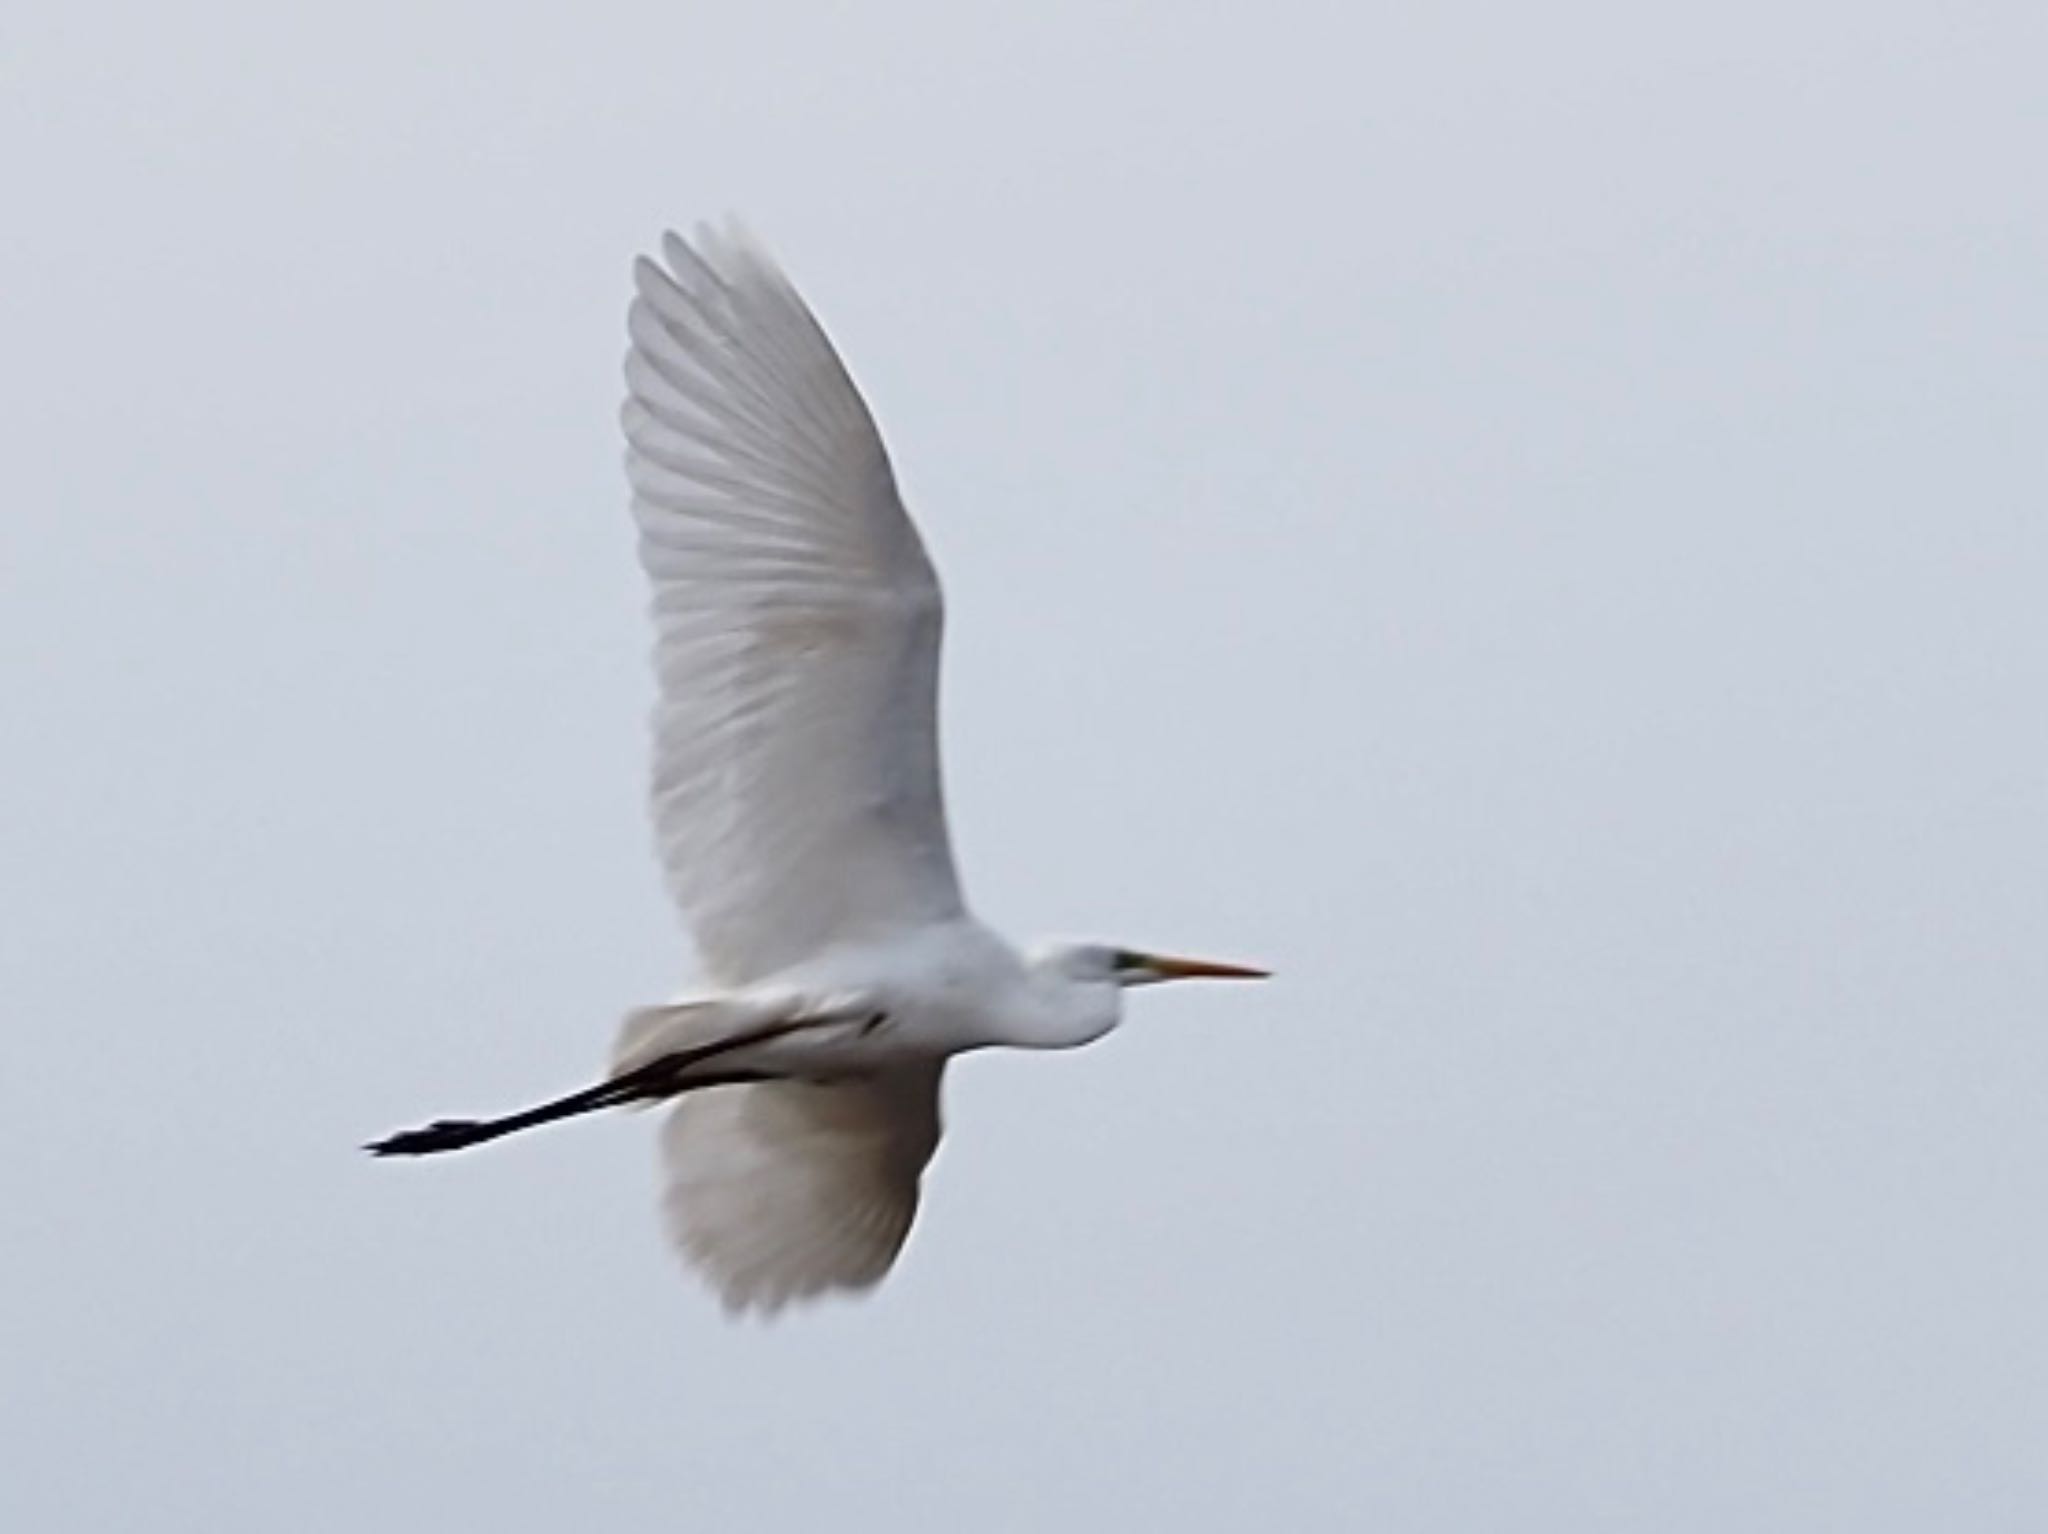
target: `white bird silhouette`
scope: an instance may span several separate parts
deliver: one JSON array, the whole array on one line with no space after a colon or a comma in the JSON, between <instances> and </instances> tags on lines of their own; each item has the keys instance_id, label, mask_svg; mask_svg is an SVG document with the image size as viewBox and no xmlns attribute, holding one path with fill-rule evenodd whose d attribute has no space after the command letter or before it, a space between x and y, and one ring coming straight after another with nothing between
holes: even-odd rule
<instances>
[{"instance_id":1,"label":"white bird silhouette","mask_svg":"<svg viewBox=\"0 0 2048 1534\"><path fill-rule=\"evenodd\" d=\"M878 1283L903 1245L938 1135L940 1076L949 1056L990 1045L1049 1050L1087 1044L1118 1024L1124 988L1183 977L1261 977L1264 971L1095 944L1050 945L1026 957L968 913L956 876L942 804L935 715L943 602L870 414L818 322L771 258L738 227L664 239L665 264L636 262L623 421L641 560L653 583L658 677L652 803L661 863L715 989L628 1015L607 1078L590 1088L497 1120L443 1120L369 1145L380 1156L450 1151L594 1109L678 1098L662 1137L668 1223L677 1243L733 1310L775 1310L790 1300Z\"/></svg>"}]
</instances>

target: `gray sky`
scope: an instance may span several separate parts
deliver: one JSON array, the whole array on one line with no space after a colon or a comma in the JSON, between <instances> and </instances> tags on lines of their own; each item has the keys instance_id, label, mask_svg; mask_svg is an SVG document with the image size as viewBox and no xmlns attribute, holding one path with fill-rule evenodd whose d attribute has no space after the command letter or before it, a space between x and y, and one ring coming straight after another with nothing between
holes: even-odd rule
<instances>
[{"instance_id":1,"label":"gray sky","mask_svg":"<svg viewBox=\"0 0 2048 1534\"><path fill-rule=\"evenodd\" d=\"M965 5L933 4L511 7L17 6L0 34L0 486L0 999L9 1021L0 1091L0 1526L89 1531L1072 1528L1710 1531L2037 1528L2048 1509L2048 1017L2048 221L2038 5ZM351 1147L423 1116L510 1106L584 1081L623 1011L685 978L641 819L646 636L614 438L628 261L662 226L740 209L806 287L872 399L950 591L946 756L957 838L979 909L1004 926L1263 959L1283 974L1262 992L1146 995L1115 1039L1071 1058L976 1059L952 1073L949 1130L904 1264L875 1299L735 1328L673 1266L654 1221L651 1120L589 1123L438 1164L374 1165Z\"/></svg>"}]
</instances>

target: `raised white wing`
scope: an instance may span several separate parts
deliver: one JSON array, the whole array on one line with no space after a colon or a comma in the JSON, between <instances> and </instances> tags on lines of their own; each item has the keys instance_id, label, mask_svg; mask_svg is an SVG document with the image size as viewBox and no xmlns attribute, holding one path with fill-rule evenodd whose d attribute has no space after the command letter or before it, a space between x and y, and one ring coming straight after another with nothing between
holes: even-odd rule
<instances>
[{"instance_id":1,"label":"raised white wing","mask_svg":"<svg viewBox=\"0 0 2048 1534\"><path fill-rule=\"evenodd\" d=\"M641 559L653 582L659 683L652 797L661 862L714 979L733 986L761 979L828 946L956 917L963 911L943 814L936 736L936 689L943 610L937 580L897 492L885 450L868 411L818 323L772 260L741 233L700 230L694 246L668 235L665 267L637 262L624 420Z\"/></svg>"},{"instance_id":2,"label":"raised white wing","mask_svg":"<svg viewBox=\"0 0 2048 1534\"><path fill-rule=\"evenodd\" d=\"M877 1283L893 1264L915 1216L920 1178L939 1138L939 1063L894 1068L868 1078L822 1083L783 1081L702 1090L677 1102L661 1139L667 1186L664 1204L671 1236L733 1312L754 1308L772 1313L786 1303L836 1289L865 1289Z\"/></svg>"}]
</instances>

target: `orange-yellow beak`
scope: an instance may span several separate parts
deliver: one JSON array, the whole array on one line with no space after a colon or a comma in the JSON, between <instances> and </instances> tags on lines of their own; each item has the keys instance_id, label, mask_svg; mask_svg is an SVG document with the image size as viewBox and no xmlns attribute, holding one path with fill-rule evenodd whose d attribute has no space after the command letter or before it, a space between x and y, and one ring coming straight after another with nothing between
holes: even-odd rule
<instances>
[{"instance_id":1,"label":"orange-yellow beak","mask_svg":"<svg viewBox=\"0 0 2048 1534\"><path fill-rule=\"evenodd\" d=\"M1160 980L1199 979L1263 979L1269 977L1270 971L1258 968L1193 958L1146 954L1134 955L1139 959L1143 970Z\"/></svg>"}]
</instances>

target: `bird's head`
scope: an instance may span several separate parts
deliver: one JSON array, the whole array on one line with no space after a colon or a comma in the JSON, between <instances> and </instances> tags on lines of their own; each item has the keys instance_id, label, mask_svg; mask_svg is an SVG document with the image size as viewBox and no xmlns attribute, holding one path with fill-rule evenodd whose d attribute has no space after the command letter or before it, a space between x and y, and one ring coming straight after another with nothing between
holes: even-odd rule
<instances>
[{"instance_id":1,"label":"bird's head","mask_svg":"<svg viewBox=\"0 0 2048 1534\"><path fill-rule=\"evenodd\" d=\"M1094 943L1061 943L1046 945L1034 955L1035 966L1078 984L1094 984L1128 988L1184 979L1264 979L1270 973L1263 969L1199 959L1165 955L1134 949Z\"/></svg>"},{"instance_id":2,"label":"bird's head","mask_svg":"<svg viewBox=\"0 0 2048 1534\"><path fill-rule=\"evenodd\" d=\"M1056 943L1041 946L1032 952L1029 968L1045 983L1036 988L1036 1000L1005 1042L1044 1048L1066 1048L1088 1043L1112 1030L1121 1019L1123 989L1178 979L1265 979L1267 971L1245 966L1171 956L1097 943Z\"/></svg>"}]
</instances>

